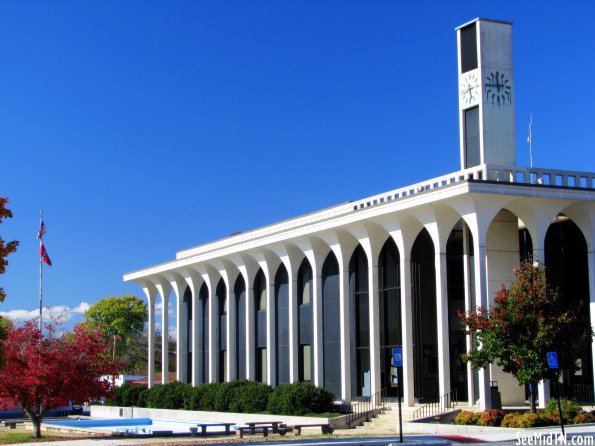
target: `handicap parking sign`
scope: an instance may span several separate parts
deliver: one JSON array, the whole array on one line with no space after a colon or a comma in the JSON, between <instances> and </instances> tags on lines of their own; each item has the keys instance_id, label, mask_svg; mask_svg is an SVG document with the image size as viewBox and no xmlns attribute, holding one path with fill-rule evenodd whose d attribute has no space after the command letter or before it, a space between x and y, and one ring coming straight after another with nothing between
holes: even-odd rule
<instances>
[{"instance_id":1,"label":"handicap parking sign","mask_svg":"<svg viewBox=\"0 0 595 446\"><path fill-rule=\"evenodd\" d=\"M402 366L403 364L402 353L402 349L401 347L397 347L392 349L392 353L393 365L396 366Z\"/></svg>"},{"instance_id":2,"label":"handicap parking sign","mask_svg":"<svg viewBox=\"0 0 595 446\"><path fill-rule=\"evenodd\" d=\"M547 355L549 368L553 369L557 369L559 368L558 363L557 352L548 352Z\"/></svg>"}]
</instances>

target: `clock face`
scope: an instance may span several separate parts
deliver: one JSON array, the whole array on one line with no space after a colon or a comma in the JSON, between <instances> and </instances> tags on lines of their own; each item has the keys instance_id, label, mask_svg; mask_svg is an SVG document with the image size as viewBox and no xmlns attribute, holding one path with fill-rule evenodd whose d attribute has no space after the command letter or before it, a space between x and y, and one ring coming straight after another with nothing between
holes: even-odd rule
<instances>
[{"instance_id":1,"label":"clock face","mask_svg":"<svg viewBox=\"0 0 595 446\"><path fill-rule=\"evenodd\" d=\"M492 72L486 77L485 86L485 95L486 102L492 103L494 105L499 105L512 104L512 90L510 82L503 73L497 72Z\"/></svg>"},{"instance_id":2,"label":"clock face","mask_svg":"<svg viewBox=\"0 0 595 446\"><path fill-rule=\"evenodd\" d=\"M460 93L462 102L468 105L471 105L477 103L480 95L481 94L479 80L476 73L472 73L465 75L462 79L460 89Z\"/></svg>"}]
</instances>

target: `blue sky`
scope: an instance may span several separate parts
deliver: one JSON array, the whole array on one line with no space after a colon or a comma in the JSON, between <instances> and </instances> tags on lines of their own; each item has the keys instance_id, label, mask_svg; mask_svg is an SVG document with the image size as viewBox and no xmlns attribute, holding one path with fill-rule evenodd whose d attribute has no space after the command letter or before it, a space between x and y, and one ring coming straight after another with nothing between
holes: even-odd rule
<instances>
[{"instance_id":1,"label":"blue sky","mask_svg":"<svg viewBox=\"0 0 595 446\"><path fill-rule=\"evenodd\" d=\"M513 32L518 164L528 166L527 123L532 112L534 121L534 166L572 170L595 171L595 28L595 1L383 1L379 0L57 1L4 0L0 4L0 157L2 168L0 196L8 196L14 217L0 224L2 238L21 242L0 282L9 296L0 306L0 314L23 317L38 312L39 259L36 235L41 209L48 231L44 239L54 266L44 269L44 304L58 313L70 310L71 322L78 321L84 308L104 297L132 293L144 298L138 286L122 282L122 274L174 259L176 251L349 200L354 200L459 169L456 27L479 16L513 22Z\"/></svg>"}]
</instances>

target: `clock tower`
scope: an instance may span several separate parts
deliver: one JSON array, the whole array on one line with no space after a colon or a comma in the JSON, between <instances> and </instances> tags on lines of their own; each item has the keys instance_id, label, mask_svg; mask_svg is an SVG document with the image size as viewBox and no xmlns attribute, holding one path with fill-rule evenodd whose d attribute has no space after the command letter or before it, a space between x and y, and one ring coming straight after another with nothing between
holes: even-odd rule
<instances>
[{"instance_id":1,"label":"clock tower","mask_svg":"<svg viewBox=\"0 0 595 446\"><path fill-rule=\"evenodd\" d=\"M512 23L478 18L457 28L459 99L460 147L461 169L467 168L483 164L497 164L512 165L516 164L514 109L515 102L512 63Z\"/></svg>"}]
</instances>

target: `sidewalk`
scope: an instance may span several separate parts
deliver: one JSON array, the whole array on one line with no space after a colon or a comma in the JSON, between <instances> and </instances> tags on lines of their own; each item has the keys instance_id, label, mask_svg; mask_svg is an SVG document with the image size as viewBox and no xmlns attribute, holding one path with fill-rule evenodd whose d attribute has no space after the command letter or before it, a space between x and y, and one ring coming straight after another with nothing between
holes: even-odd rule
<instances>
[{"instance_id":1,"label":"sidewalk","mask_svg":"<svg viewBox=\"0 0 595 446\"><path fill-rule=\"evenodd\" d=\"M557 437L561 434L560 426L536 429L526 429L484 428L473 433L473 429L454 431L450 429L440 429L440 425L429 424L426 433L404 434L404 443L415 443L426 442L433 443L429 438L450 442L452 444L485 442L489 443L504 442L512 442L525 445L559 445L566 444ZM298 441L302 438L290 435L283 437L268 437L268 439L259 436L246 438L242 441L233 436L185 437L143 438L118 438L102 437L77 440L60 441L59 445L74 446L110 446L143 445L163 446L208 443L271 442L277 443L287 441ZM565 426L567 444L588 445L595 445L595 424ZM335 436L330 441L344 439L348 441L357 439L352 430L335 430ZM399 433L378 433L374 438L379 440L386 436L386 443L395 443L395 437ZM39 446L46 443L33 442L20 444L22 446ZM48 446L57 445L57 442L47 442ZM450 425L442 425L450 428Z\"/></svg>"}]
</instances>

